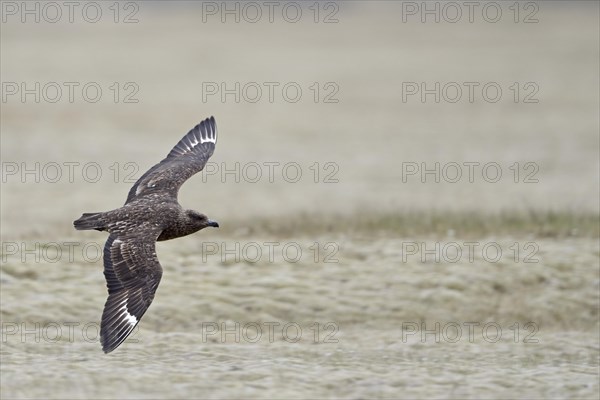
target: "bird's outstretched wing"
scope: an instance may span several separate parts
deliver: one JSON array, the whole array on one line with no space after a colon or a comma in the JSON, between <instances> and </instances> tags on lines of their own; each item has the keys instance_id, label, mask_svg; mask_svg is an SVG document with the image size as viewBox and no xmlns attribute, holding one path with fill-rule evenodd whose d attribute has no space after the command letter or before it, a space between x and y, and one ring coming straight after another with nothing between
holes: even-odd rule
<instances>
[{"instance_id":1,"label":"bird's outstretched wing","mask_svg":"<svg viewBox=\"0 0 600 400\"><path fill-rule=\"evenodd\" d=\"M125 205L138 197L153 193L165 194L176 199L179 188L189 178L203 169L210 156L213 154L217 139L216 123L214 117L210 117L197 125L182 138L162 161L151 168L136 182L130 190Z\"/></svg>"},{"instance_id":2,"label":"bird's outstretched wing","mask_svg":"<svg viewBox=\"0 0 600 400\"><path fill-rule=\"evenodd\" d=\"M104 272L108 289L108 298L105 305L101 321L100 338L104 353L109 353L119 346L132 332L150 305L160 282L162 274L162 268L156 256L154 235L139 237L127 234L111 233L104 247Z\"/></svg>"}]
</instances>

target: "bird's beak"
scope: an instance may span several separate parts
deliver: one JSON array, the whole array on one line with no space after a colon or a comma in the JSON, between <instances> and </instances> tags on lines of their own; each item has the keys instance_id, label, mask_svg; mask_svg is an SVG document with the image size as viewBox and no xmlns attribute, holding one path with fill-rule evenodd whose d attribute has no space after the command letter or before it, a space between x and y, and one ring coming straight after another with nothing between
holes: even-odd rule
<instances>
[{"instance_id":1,"label":"bird's beak","mask_svg":"<svg viewBox=\"0 0 600 400\"><path fill-rule=\"evenodd\" d=\"M219 226L218 222L214 221L213 221L209 219L208 222L207 226L209 226L213 227L218 228Z\"/></svg>"}]
</instances>

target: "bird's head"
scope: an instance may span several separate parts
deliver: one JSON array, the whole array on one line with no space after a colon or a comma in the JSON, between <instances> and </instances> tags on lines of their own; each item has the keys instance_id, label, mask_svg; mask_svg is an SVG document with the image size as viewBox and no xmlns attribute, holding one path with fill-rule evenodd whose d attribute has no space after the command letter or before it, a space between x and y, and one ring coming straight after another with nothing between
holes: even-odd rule
<instances>
[{"instance_id":1,"label":"bird's head","mask_svg":"<svg viewBox=\"0 0 600 400\"><path fill-rule=\"evenodd\" d=\"M211 220L205 215L194 210L187 210L186 213L189 219L193 225L195 227L199 230L208 227L219 227L219 224L215 221Z\"/></svg>"}]
</instances>

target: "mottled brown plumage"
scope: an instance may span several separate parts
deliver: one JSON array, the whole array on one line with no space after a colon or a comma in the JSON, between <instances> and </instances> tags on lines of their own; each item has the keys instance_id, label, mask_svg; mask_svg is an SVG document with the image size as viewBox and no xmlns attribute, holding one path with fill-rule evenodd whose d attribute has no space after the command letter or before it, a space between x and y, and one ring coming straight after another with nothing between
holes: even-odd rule
<instances>
[{"instance_id":1,"label":"mottled brown plumage","mask_svg":"<svg viewBox=\"0 0 600 400\"><path fill-rule=\"evenodd\" d=\"M155 253L155 242L189 235L209 226L218 227L217 223L208 219L204 214L191 210L184 210L179 204L177 198L178 190L187 179L202 170L215 148L217 136L215 119L212 117L203 121L186 134L163 160L148 170L131 188L124 206L108 212L86 213L73 223L77 230L93 229L110 233L104 248L104 271L109 294L102 317L100 338L103 350L107 353L118 347L133 330L152 302L162 275L162 268Z\"/></svg>"}]
</instances>

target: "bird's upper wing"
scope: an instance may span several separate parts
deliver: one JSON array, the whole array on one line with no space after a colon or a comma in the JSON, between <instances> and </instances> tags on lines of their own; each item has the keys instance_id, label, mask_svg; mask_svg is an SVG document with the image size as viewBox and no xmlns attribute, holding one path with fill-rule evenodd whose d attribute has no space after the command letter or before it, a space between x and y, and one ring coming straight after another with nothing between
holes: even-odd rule
<instances>
[{"instance_id":1,"label":"bird's upper wing","mask_svg":"<svg viewBox=\"0 0 600 400\"><path fill-rule=\"evenodd\" d=\"M110 352L119 346L131 333L152 302L162 275L162 268L157 258L155 250L155 239L159 232L152 232L152 235L144 237L123 233L111 233L104 247L104 272L108 289L108 298L105 305L101 321L100 340L105 353Z\"/></svg>"},{"instance_id":2,"label":"bird's upper wing","mask_svg":"<svg viewBox=\"0 0 600 400\"><path fill-rule=\"evenodd\" d=\"M217 139L216 123L214 117L210 117L197 125L184 136L162 161L151 168L136 182L130 190L125 204L139 197L152 193L165 193L176 199L179 188L186 180L203 169L210 156L213 154Z\"/></svg>"}]
</instances>

